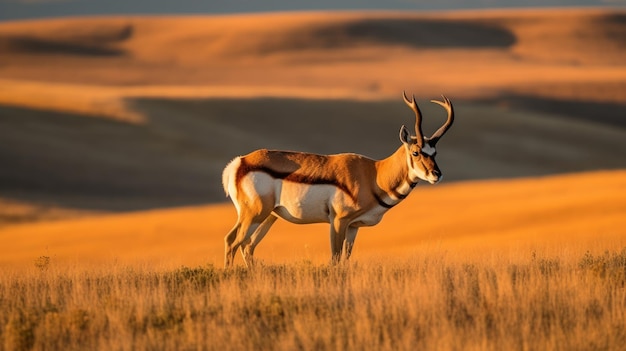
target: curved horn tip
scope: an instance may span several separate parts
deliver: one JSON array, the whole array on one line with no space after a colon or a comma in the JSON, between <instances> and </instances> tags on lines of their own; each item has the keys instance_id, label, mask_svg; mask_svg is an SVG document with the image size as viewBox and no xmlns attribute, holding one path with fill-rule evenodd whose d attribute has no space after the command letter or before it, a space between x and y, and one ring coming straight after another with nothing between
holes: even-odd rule
<instances>
[{"instance_id":1,"label":"curved horn tip","mask_svg":"<svg viewBox=\"0 0 626 351\"><path fill-rule=\"evenodd\" d=\"M429 100L433 103L435 103L445 107L447 105L451 105L451 103L449 99L444 95L442 94L443 101L435 100Z\"/></svg>"},{"instance_id":2,"label":"curved horn tip","mask_svg":"<svg viewBox=\"0 0 626 351\"><path fill-rule=\"evenodd\" d=\"M445 103L441 101L437 100L432 99L434 100L430 100L430 102L443 106L445 105Z\"/></svg>"},{"instance_id":3,"label":"curved horn tip","mask_svg":"<svg viewBox=\"0 0 626 351\"><path fill-rule=\"evenodd\" d=\"M415 96L416 95L412 94L412 98L410 101L408 98L405 91L403 91L403 98L405 102L406 103L411 106L416 104Z\"/></svg>"}]
</instances>

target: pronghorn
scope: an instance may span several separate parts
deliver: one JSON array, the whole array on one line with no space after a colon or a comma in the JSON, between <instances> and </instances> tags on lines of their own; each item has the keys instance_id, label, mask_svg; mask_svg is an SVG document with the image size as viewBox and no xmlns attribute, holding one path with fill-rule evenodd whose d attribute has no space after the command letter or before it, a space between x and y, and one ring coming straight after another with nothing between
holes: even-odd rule
<instances>
[{"instance_id":1,"label":"pronghorn","mask_svg":"<svg viewBox=\"0 0 626 351\"><path fill-rule=\"evenodd\" d=\"M403 124L398 135L402 144L391 156L378 161L352 153L325 155L297 152L260 149L234 159L223 170L223 186L227 196L231 197L238 215L237 223L225 237L225 267L232 266L236 251L239 247L245 263L249 267L253 262L254 250L278 217L297 224L330 223L330 242L333 263L340 262L343 253L346 260L350 257L359 227L377 225L387 211L406 198L421 178L433 184L441 180L442 175L435 161L436 144L454 122L454 113L451 101L444 96L442 101L430 100L447 110L447 121L429 138L423 136L421 126L421 113L413 95L411 100L403 93L404 102L415 112L415 136L411 136L409 131Z\"/></svg>"}]
</instances>

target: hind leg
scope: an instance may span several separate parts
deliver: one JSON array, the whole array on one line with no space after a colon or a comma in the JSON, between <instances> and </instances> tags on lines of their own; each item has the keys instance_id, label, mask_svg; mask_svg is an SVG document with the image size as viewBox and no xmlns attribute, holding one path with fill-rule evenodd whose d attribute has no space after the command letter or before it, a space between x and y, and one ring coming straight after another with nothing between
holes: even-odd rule
<instances>
[{"instance_id":1,"label":"hind leg","mask_svg":"<svg viewBox=\"0 0 626 351\"><path fill-rule=\"evenodd\" d=\"M224 264L225 268L232 266L234 258L235 251L232 249L237 237L239 231L241 227L241 222L238 220L237 222L228 234L224 237L225 247L225 259Z\"/></svg>"},{"instance_id":2,"label":"hind leg","mask_svg":"<svg viewBox=\"0 0 626 351\"><path fill-rule=\"evenodd\" d=\"M240 247L240 250L247 267L251 268L254 264L254 251L256 247L264 237L267 233L278 217L275 214L271 213L259 226L250 237L248 240L244 241Z\"/></svg>"},{"instance_id":3,"label":"hind leg","mask_svg":"<svg viewBox=\"0 0 626 351\"><path fill-rule=\"evenodd\" d=\"M233 265L234 257L237 250L240 246L248 241L250 241L250 237L256 230L261 224L262 220L249 221L243 220L237 225L226 235L225 240L225 267L229 267Z\"/></svg>"},{"instance_id":4,"label":"hind leg","mask_svg":"<svg viewBox=\"0 0 626 351\"><path fill-rule=\"evenodd\" d=\"M251 239L253 235L262 224L271 214L271 208L257 215L253 215L248 213L242 214L239 218L237 223L225 237L225 267L229 267L232 266L237 249L243 245L247 247L249 242L253 250L260 239L254 240ZM269 228L259 231L263 234L259 237L263 237ZM268 224L272 224L274 220L270 220Z\"/></svg>"},{"instance_id":5,"label":"hind leg","mask_svg":"<svg viewBox=\"0 0 626 351\"><path fill-rule=\"evenodd\" d=\"M275 201L273 192L274 188L274 181L269 175L262 173L254 172L242 178L237 186L237 196L233 200L238 213L238 219L237 223L225 237L225 267L233 266L234 256L237 250L243 245L242 254L245 250L245 247L252 245L251 248L254 249L255 241L251 239L253 235L262 224L271 214L274 207ZM266 229L263 229L259 232L262 233L261 237L265 235ZM244 261L246 256L244 253Z\"/></svg>"}]
</instances>

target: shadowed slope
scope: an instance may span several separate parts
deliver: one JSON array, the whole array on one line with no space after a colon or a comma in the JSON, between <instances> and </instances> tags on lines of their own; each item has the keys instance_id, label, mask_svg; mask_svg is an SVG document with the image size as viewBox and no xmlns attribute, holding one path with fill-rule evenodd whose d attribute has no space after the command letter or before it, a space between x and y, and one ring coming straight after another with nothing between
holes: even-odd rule
<instances>
[{"instance_id":1,"label":"shadowed slope","mask_svg":"<svg viewBox=\"0 0 626 351\"><path fill-rule=\"evenodd\" d=\"M136 100L132 106L148 115L146 123L135 124L63 114L13 108L0 108L0 183L0 193L5 197L78 208L105 210L128 210L222 201L221 172L229 160L258 148L283 149L329 154L353 151L376 159L385 158L399 146L398 133L400 125L412 123L412 112L400 101L364 102L337 100L265 99L211 99L207 100ZM624 168L623 145L626 129L607 127L590 120L573 121L552 115L520 113L496 107L458 102L454 103L458 117L454 126L438 146L438 162L446 181L525 176L599 169ZM421 101L425 132L428 136L444 121L445 113L439 106Z\"/></svg>"},{"instance_id":2,"label":"shadowed slope","mask_svg":"<svg viewBox=\"0 0 626 351\"><path fill-rule=\"evenodd\" d=\"M36 31L32 33L9 34L0 38L0 51L6 54L25 55L47 55L92 56L115 56L124 54L124 50L118 48L119 44L127 40L132 36L133 28L127 25L114 25L108 24L104 26L87 26L87 28L77 28L57 29L50 32L41 33Z\"/></svg>"},{"instance_id":3,"label":"shadowed slope","mask_svg":"<svg viewBox=\"0 0 626 351\"><path fill-rule=\"evenodd\" d=\"M565 12L557 17L538 11L529 13L527 18L510 18L502 22L515 33L518 40L513 52L525 58L546 61L556 61L565 64L607 64L622 65L624 60L620 59L626 52L626 13L622 12L608 13L592 13L588 14L583 11L579 12Z\"/></svg>"}]
</instances>

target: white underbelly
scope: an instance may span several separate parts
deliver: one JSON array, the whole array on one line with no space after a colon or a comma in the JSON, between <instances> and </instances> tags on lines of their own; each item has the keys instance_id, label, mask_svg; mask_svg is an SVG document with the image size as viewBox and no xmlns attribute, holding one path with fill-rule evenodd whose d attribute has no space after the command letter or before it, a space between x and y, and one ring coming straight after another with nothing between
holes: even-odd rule
<instances>
[{"instance_id":1,"label":"white underbelly","mask_svg":"<svg viewBox=\"0 0 626 351\"><path fill-rule=\"evenodd\" d=\"M334 201L336 201L338 196L345 196L341 191L333 185L321 184L304 184L280 180L276 180L276 201L274 213L288 221L299 224L329 222L330 212Z\"/></svg>"}]
</instances>

